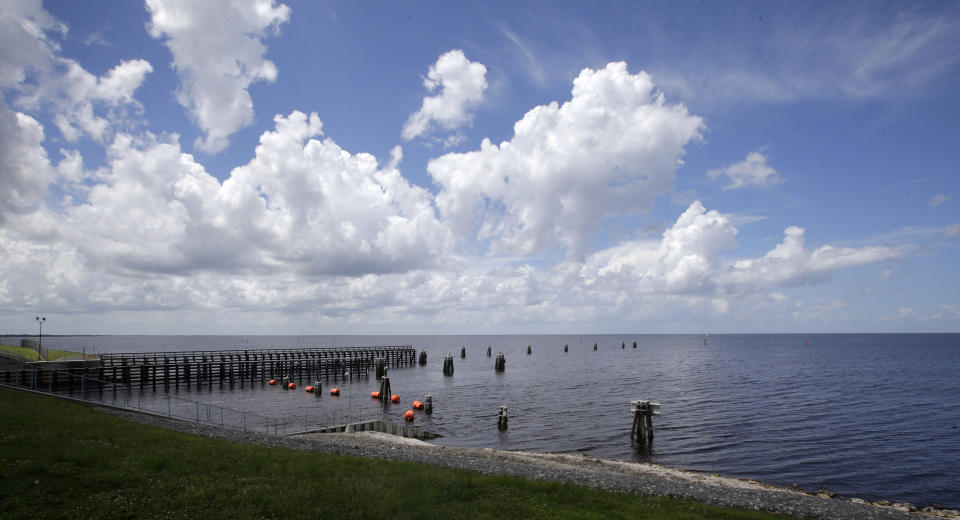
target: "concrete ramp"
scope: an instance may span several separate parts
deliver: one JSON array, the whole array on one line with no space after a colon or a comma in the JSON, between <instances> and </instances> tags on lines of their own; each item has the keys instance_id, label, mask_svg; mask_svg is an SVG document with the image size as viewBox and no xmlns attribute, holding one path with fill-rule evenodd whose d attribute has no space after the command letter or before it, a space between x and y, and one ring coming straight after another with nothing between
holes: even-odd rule
<instances>
[{"instance_id":1,"label":"concrete ramp","mask_svg":"<svg viewBox=\"0 0 960 520\"><path fill-rule=\"evenodd\" d=\"M424 431L414 427L401 425L379 420L368 421L346 424L327 427L300 433L352 433L368 431L383 433L422 440L426 440L440 437L440 435Z\"/></svg>"}]
</instances>

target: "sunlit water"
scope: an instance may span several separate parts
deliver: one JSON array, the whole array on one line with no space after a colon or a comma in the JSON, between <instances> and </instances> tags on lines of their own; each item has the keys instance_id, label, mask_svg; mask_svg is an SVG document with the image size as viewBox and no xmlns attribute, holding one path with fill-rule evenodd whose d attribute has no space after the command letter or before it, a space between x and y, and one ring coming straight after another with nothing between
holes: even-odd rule
<instances>
[{"instance_id":1,"label":"sunlit water","mask_svg":"<svg viewBox=\"0 0 960 520\"><path fill-rule=\"evenodd\" d=\"M165 350L390 345L408 344L428 352L428 365L389 370L392 388L403 400L386 408L387 418L398 423L413 400L432 394L434 414L417 413L414 426L443 436L433 441L441 445L552 452L576 452L598 457L648 461L678 468L750 478L783 485L795 483L810 491L825 487L841 495L960 507L960 335L710 335L706 344L700 335L579 336L282 336L128 336L44 338L47 347L103 352L136 352ZM371 379L336 384L342 391L340 398L327 395L328 382L320 396L258 384L229 387L179 388L176 396L263 415L309 415L336 412L347 418L369 416L384 408L369 398L379 384ZM632 398L662 402L662 415L654 418L655 438L651 449L638 449L630 440ZM501 404L510 407L509 429L498 431L496 417ZM442 376L442 355L454 354L455 375ZM492 362L500 350L506 355L507 371L495 373ZM164 399L162 392L147 391L142 399ZM460 359L460 346L466 346L467 358Z\"/></svg>"}]
</instances>

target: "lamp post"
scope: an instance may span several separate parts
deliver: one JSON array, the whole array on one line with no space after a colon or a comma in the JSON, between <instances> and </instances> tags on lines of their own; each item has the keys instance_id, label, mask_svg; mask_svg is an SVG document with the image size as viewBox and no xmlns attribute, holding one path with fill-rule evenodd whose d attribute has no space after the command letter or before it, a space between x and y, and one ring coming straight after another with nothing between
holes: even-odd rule
<instances>
[{"instance_id":1,"label":"lamp post","mask_svg":"<svg viewBox=\"0 0 960 520\"><path fill-rule=\"evenodd\" d=\"M46 321L46 317L36 316L36 320L39 324L40 331L39 335L38 352L38 360L42 360L42 327L45 321Z\"/></svg>"}]
</instances>

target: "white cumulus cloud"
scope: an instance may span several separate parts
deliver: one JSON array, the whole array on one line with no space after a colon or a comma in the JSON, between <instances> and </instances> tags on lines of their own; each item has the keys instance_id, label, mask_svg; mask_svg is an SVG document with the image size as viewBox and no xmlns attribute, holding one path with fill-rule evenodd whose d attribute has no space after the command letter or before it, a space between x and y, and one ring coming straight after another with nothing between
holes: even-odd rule
<instances>
[{"instance_id":1,"label":"white cumulus cloud","mask_svg":"<svg viewBox=\"0 0 960 520\"><path fill-rule=\"evenodd\" d=\"M66 33L67 28L42 8L39 1L21 0L3 4L0 13L0 86L18 94L9 98L14 107L38 111L49 110L57 127L66 140L73 141L86 134L99 142L108 142L117 123L123 120L126 111L141 108L132 95L153 69L150 63L143 59L125 60L100 77L91 74L76 61L60 56L56 35Z\"/></svg>"},{"instance_id":2,"label":"white cumulus cloud","mask_svg":"<svg viewBox=\"0 0 960 520\"><path fill-rule=\"evenodd\" d=\"M613 285L623 284L638 292L649 293L654 292L667 293L712 292L715 276L718 268L719 254L736 246L735 238L738 232L728 217L714 210L707 211L699 201L695 201L684 211L673 225L663 233L659 241L633 241L593 254L585 264L582 273L591 283L602 277L613 280Z\"/></svg>"},{"instance_id":3,"label":"white cumulus cloud","mask_svg":"<svg viewBox=\"0 0 960 520\"><path fill-rule=\"evenodd\" d=\"M783 241L762 257L733 260L724 257L724 253L735 248L737 231L729 216L713 210L708 211L696 200L658 240L635 240L595 253L587 259L580 273L587 284L600 286L627 287L636 293L711 296L725 297L729 295L767 294L778 288L823 283L830 273L849 268L898 258L902 254L896 249L878 245L854 248L825 245L811 251L805 245L803 228L793 226L786 229Z\"/></svg>"},{"instance_id":4,"label":"white cumulus cloud","mask_svg":"<svg viewBox=\"0 0 960 520\"><path fill-rule=\"evenodd\" d=\"M784 238L777 246L761 258L739 260L727 271L719 274L718 281L733 286L747 287L754 286L791 286L806 285L821 282L832 272L852 267L898 258L902 253L896 249L880 245L871 245L858 248L825 245L811 251L805 247L804 229L796 226L790 226L784 232Z\"/></svg>"},{"instance_id":5,"label":"white cumulus cloud","mask_svg":"<svg viewBox=\"0 0 960 520\"><path fill-rule=\"evenodd\" d=\"M0 95L0 187L0 224L4 223L5 215L27 213L40 207L48 186L53 179L53 173L45 151L41 145L44 138L43 128L37 121L28 115L12 111Z\"/></svg>"},{"instance_id":6,"label":"white cumulus cloud","mask_svg":"<svg viewBox=\"0 0 960 520\"><path fill-rule=\"evenodd\" d=\"M401 271L434 264L449 242L447 231L438 221L428 192L407 182L393 164L382 169L370 154L350 154L328 139L320 141L323 126L316 114L293 113L275 118L275 130L263 133L252 161L235 169L222 185L188 154L182 152L176 140L138 139L121 134L108 150L109 166L101 175L102 181L89 190L86 203L69 209L70 226L84 255L99 265L111 265L121 271L155 274L189 274L195 272L288 272L307 277L332 274L345 275Z\"/></svg>"},{"instance_id":7,"label":"white cumulus cloud","mask_svg":"<svg viewBox=\"0 0 960 520\"><path fill-rule=\"evenodd\" d=\"M729 165L721 169L712 169L707 172L709 177L714 178L725 176L729 178L730 184L726 186L725 190L735 189L747 186L753 186L764 188L783 182L775 169L767 164L768 157L760 151L754 151L749 153L743 161Z\"/></svg>"},{"instance_id":8,"label":"white cumulus cloud","mask_svg":"<svg viewBox=\"0 0 960 520\"><path fill-rule=\"evenodd\" d=\"M535 107L514 125L514 137L497 145L485 139L478 150L465 153L451 153L429 161L428 171L440 188L436 201L445 219L449 220L458 234L491 241L494 253L529 254L562 245L575 257L585 254L596 227L605 217L648 211L656 195L667 193L688 142L699 139L704 126L702 118L691 114L683 104L668 104L663 95L655 91L651 77L645 73L631 74L621 61L600 70L584 69L574 81L571 99L561 105L557 103Z\"/></svg>"},{"instance_id":9,"label":"white cumulus cloud","mask_svg":"<svg viewBox=\"0 0 960 520\"><path fill-rule=\"evenodd\" d=\"M223 2L197 2L189 0L146 0L151 16L149 31L154 38L163 38L173 57L173 63L182 83L178 99L207 137L198 139L194 146L206 152L215 153L227 148L231 134L252 124L254 119L253 102L248 91L249 85L261 81L274 82L278 73L276 66L264 57L267 49L262 41L268 30L278 31L280 25L289 19L290 8L273 0L230 0Z\"/></svg>"},{"instance_id":10,"label":"white cumulus cloud","mask_svg":"<svg viewBox=\"0 0 960 520\"><path fill-rule=\"evenodd\" d=\"M482 63L470 62L461 50L455 49L442 54L429 70L423 84L429 92L440 91L435 95L424 97L420 109L410 115L402 130L402 137L407 140L430 133L434 126L439 126L442 130L452 131L470 122L472 117L470 110L481 102L487 87L486 76L487 69ZM456 137L451 141L449 137L445 143L448 147L461 141L463 137Z\"/></svg>"}]
</instances>

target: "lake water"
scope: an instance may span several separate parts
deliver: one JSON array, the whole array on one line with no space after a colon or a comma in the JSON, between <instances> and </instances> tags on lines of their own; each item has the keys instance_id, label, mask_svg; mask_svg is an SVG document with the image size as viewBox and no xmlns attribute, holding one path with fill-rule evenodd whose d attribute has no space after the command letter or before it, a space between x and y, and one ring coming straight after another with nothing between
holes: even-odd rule
<instances>
[{"instance_id":1,"label":"lake water","mask_svg":"<svg viewBox=\"0 0 960 520\"><path fill-rule=\"evenodd\" d=\"M388 419L399 422L412 401L433 394L434 414L418 413L413 425L444 436L432 442L442 445L551 452L576 452L598 457L652 462L676 468L750 478L782 485L798 484L807 491L824 487L844 496L960 507L960 334L857 334L779 335L710 335L705 345L703 335L411 336L138 336L44 337L45 346L93 352L137 352L165 350L391 345L410 345L428 352L428 365L389 370L393 391L402 397L402 404L387 407ZM179 396L265 414L299 414L349 408L359 416L382 408L368 396L379 384L373 378L339 385L343 393L339 398L284 391L276 387L257 385L228 389L179 390ZM655 438L651 449L639 449L630 439L632 399L648 399L662 403L662 415L654 418ZM509 430L498 431L495 419L501 404L510 407ZM454 354L455 375L442 376L442 355ZM496 374L492 364L499 350L506 356L507 371ZM466 346L467 358L460 359L460 346ZM489 344L494 357L485 356Z\"/></svg>"}]
</instances>

